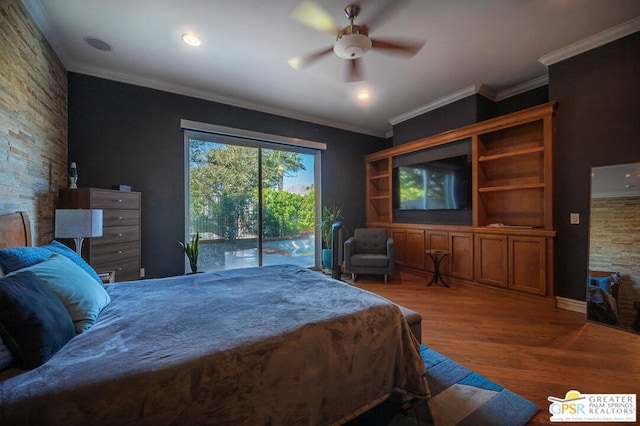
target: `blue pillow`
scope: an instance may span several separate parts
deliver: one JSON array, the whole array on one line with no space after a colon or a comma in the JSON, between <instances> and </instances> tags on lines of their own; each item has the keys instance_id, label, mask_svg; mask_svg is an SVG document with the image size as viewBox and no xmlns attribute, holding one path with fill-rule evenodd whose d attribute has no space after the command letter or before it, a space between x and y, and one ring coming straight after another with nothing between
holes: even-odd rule
<instances>
[{"instance_id":1,"label":"blue pillow","mask_svg":"<svg viewBox=\"0 0 640 426\"><path fill-rule=\"evenodd\" d=\"M601 288L609 293L611 293L612 290L611 285L611 277L609 276L607 277L589 277L590 284Z\"/></svg>"},{"instance_id":2,"label":"blue pillow","mask_svg":"<svg viewBox=\"0 0 640 426\"><path fill-rule=\"evenodd\" d=\"M17 247L0 250L0 266L4 271L5 274L16 271L35 264L41 262L50 258L52 253L61 254L71 260L91 276L99 283L103 283L93 268L82 259L76 252L60 242L54 240L49 245L38 247Z\"/></svg>"},{"instance_id":3,"label":"blue pillow","mask_svg":"<svg viewBox=\"0 0 640 426\"><path fill-rule=\"evenodd\" d=\"M49 259L23 269L19 271L31 271L47 285L58 297L69 313L74 324L76 333L81 333L89 329L97 319L100 313L110 302L110 297L101 284L96 283L92 277L66 257L58 254L53 254Z\"/></svg>"},{"instance_id":4,"label":"blue pillow","mask_svg":"<svg viewBox=\"0 0 640 426\"><path fill-rule=\"evenodd\" d=\"M0 279L0 332L3 340L21 368L32 369L44 363L67 343L75 334L74 326L69 314L55 293L32 272L24 271Z\"/></svg>"}]
</instances>

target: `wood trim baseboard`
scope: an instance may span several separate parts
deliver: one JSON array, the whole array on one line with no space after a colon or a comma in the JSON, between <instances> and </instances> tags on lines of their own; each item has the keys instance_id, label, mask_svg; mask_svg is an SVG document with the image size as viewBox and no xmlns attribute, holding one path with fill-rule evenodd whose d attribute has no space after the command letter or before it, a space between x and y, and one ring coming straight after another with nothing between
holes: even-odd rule
<instances>
[{"instance_id":1,"label":"wood trim baseboard","mask_svg":"<svg viewBox=\"0 0 640 426\"><path fill-rule=\"evenodd\" d=\"M556 296L556 308L572 311L586 314L587 309L587 305L586 301L582 301L578 300L561 297Z\"/></svg>"}]
</instances>

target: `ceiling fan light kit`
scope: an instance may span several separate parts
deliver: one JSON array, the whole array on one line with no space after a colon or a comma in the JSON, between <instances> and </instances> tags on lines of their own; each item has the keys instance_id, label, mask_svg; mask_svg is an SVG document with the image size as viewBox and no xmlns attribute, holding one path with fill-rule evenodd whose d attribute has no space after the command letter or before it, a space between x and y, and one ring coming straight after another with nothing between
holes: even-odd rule
<instances>
[{"instance_id":1,"label":"ceiling fan light kit","mask_svg":"<svg viewBox=\"0 0 640 426\"><path fill-rule=\"evenodd\" d=\"M348 34L338 38L333 48L334 51L337 56L344 59L356 59L361 57L371 49L372 43L370 39L365 35L357 33L359 34Z\"/></svg>"},{"instance_id":2,"label":"ceiling fan light kit","mask_svg":"<svg viewBox=\"0 0 640 426\"><path fill-rule=\"evenodd\" d=\"M350 25L341 30L338 35L335 43L333 49L337 56L344 59L358 59L368 52L372 48L372 43L365 31L361 31L361 27L353 24L354 18L360 13L360 7L356 5L348 5L344 10L345 14L350 21Z\"/></svg>"},{"instance_id":3,"label":"ceiling fan light kit","mask_svg":"<svg viewBox=\"0 0 640 426\"><path fill-rule=\"evenodd\" d=\"M425 42L412 42L374 39L368 38L371 27L364 25L354 25L354 19L359 15L361 8L356 4L350 4L345 7L344 11L351 24L339 30L337 23L333 22L330 14L316 4L310 1L304 1L294 11L291 16L300 22L314 29L327 32L331 27L336 33L336 40L333 47L312 53L306 56L293 58L287 62L295 69L299 69L317 60L333 51L338 57L350 61L346 81L353 82L363 80L361 67L358 60L374 48L384 52L411 57L416 54ZM393 5L400 0L391 0Z\"/></svg>"}]
</instances>

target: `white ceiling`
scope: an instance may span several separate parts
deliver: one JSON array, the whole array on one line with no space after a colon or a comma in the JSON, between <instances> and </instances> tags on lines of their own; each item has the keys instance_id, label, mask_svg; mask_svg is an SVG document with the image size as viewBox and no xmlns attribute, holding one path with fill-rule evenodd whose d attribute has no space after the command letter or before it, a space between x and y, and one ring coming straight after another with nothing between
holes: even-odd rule
<instances>
[{"instance_id":1,"label":"white ceiling","mask_svg":"<svg viewBox=\"0 0 640 426\"><path fill-rule=\"evenodd\" d=\"M596 198L619 197L636 197L640 196L640 163L634 163L632 164L625 164L592 168L592 180L591 187L592 197Z\"/></svg>"},{"instance_id":2,"label":"white ceiling","mask_svg":"<svg viewBox=\"0 0 640 426\"><path fill-rule=\"evenodd\" d=\"M568 46L575 54L594 45L580 42L597 34L596 43L640 30L640 0L395 0L401 7L371 30L370 36L376 38L406 38L426 40L426 44L416 56L408 60L371 51L362 58L366 80L358 83L345 83L346 60L331 54L297 72L287 64L288 59L331 46L336 39L330 34L316 31L292 19L290 14L301 0L22 0L68 70L250 108L378 136L389 135L394 122L471 93L479 92L497 99L546 83L547 66L538 60L547 54L546 65L560 59L564 53L551 54ZM348 23L343 11L349 0L316 0L342 27ZM360 0L362 11L355 23L364 23L390 1ZM202 38L202 46L194 48L182 43L181 34L194 31ZM113 46L110 52L97 50L84 42L87 36L98 38ZM372 96L367 103L357 102L355 93L366 88Z\"/></svg>"}]
</instances>

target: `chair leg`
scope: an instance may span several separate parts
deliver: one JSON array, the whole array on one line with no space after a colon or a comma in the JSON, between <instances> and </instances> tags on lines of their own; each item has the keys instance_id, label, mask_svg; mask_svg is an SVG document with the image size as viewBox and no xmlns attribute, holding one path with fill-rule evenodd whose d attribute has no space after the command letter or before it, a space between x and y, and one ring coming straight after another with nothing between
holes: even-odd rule
<instances>
[{"instance_id":1,"label":"chair leg","mask_svg":"<svg viewBox=\"0 0 640 426\"><path fill-rule=\"evenodd\" d=\"M354 283L356 280L357 275L354 273L352 273L352 279Z\"/></svg>"},{"instance_id":2,"label":"chair leg","mask_svg":"<svg viewBox=\"0 0 640 426\"><path fill-rule=\"evenodd\" d=\"M387 282L387 279L388 275L386 274L384 274L384 283L386 286Z\"/></svg>"}]
</instances>

